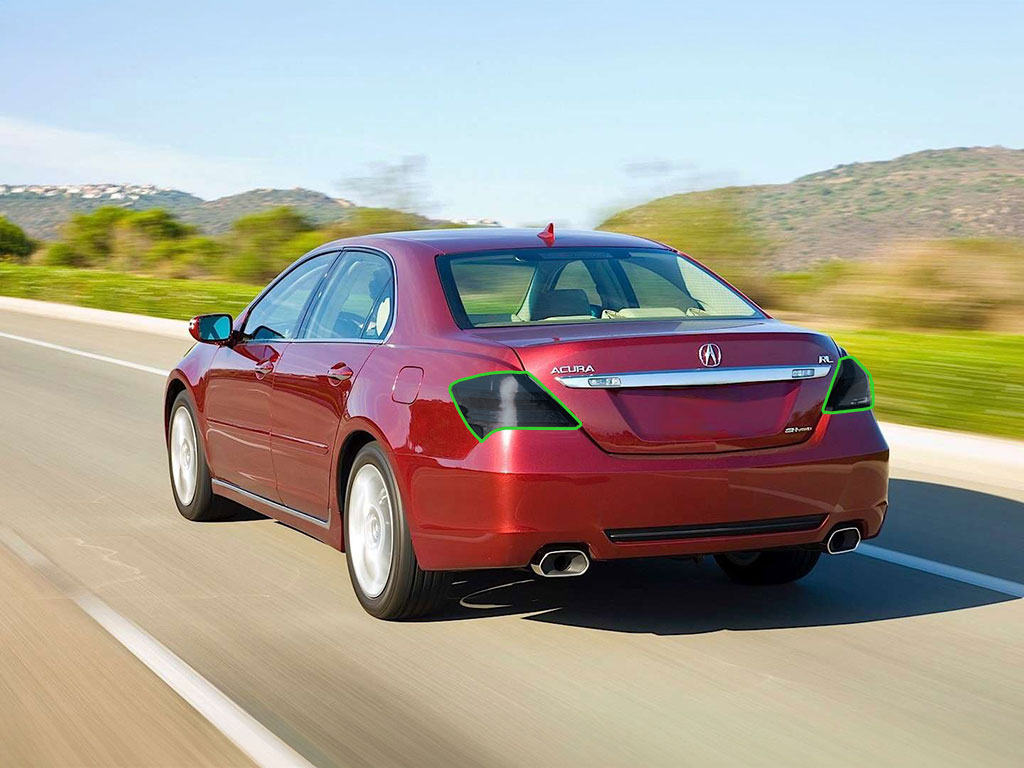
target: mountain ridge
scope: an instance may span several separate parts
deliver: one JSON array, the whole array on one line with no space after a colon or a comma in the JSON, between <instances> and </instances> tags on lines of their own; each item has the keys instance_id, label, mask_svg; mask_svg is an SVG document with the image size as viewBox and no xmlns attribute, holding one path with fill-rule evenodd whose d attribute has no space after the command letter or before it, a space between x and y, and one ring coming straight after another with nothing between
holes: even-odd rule
<instances>
[{"instance_id":1,"label":"mountain ridge","mask_svg":"<svg viewBox=\"0 0 1024 768\"><path fill-rule=\"evenodd\" d=\"M888 241L967 237L1024 238L1024 150L995 146L920 150L888 160L849 163L801 176L790 183L723 188L665 196L617 213L599 227L652 237L687 251L687 242L673 242L672 233L703 205L736 200L754 236L765 243L763 259L768 267L793 271L827 259L870 258ZM207 201L181 190L145 185L0 185L0 214L22 227L32 238L56 239L61 224L74 213L86 213L102 205L118 205L138 210L161 207L210 235L226 231L241 216L281 206L291 206L318 225L345 219L356 204L299 186L290 190L259 188Z\"/></svg>"},{"instance_id":2,"label":"mountain ridge","mask_svg":"<svg viewBox=\"0 0 1024 768\"><path fill-rule=\"evenodd\" d=\"M345 218L347 210L355 207L355 203L301 187L289 189L257 188L233 195L207 200L180 190L149 185L117 184L44 185L22 185L0 184L0 214L22 227L30 236L42 239L53 239L59 236L60 226L73 214L90 212L102 206L115 206L138 210L162 208L209 234L217 234L228 230L235 219L248 214L283 206L293 207L317 225Z\"/></svg>"},{"instance_id":3,"label":"mountain ridge","mask_svg":"<svg viewBox=\"0 0 1024 768\"><path fill-rule=\"evenodd\" d=\"M757 236L766 240L765 259L770 267L795 270L826 259L871 258L886 243L897 240L975 237L1024 238L1024 150L995 146L922 150L887 160L845 164L803 176L785 184L738 186L665 196L615 214L599 226L668 241L674 225L704 206L719 203L729 197L737 203ZM686 251L686 243L668 243Z\"/></svg>"}]
</instances>

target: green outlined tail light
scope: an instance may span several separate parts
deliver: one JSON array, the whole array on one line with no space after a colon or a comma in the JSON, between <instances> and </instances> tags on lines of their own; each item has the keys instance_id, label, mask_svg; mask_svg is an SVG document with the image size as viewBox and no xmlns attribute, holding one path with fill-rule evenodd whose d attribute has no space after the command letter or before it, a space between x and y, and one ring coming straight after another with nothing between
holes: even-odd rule
<instances>
[{"instance_id":1,"label":"green outlined tail light","mask_svg":"<svg viewBox=\"0 0 1024 768\"><path fill-rule=\"evenodd\" d=\"M869 372L852 356L848 355L840 358L826 397L822 412L827 414L845 413L872 409L874 401L873 382Z\"/></svg>"},{"instance_id":2,"label":"green outlined tail light","mask_svg":"<svg viewBox=\"0 0 1024 768\"><path fill-rule=\"evenodd\" d=\"M492 433L503 430L575 430L581 426L579 421L548 389L529 373L521 371L500 371L477 375L457 380L450 385L452 399L461 418L472 434L481 442Z\"/></svg>"}]
</instances>

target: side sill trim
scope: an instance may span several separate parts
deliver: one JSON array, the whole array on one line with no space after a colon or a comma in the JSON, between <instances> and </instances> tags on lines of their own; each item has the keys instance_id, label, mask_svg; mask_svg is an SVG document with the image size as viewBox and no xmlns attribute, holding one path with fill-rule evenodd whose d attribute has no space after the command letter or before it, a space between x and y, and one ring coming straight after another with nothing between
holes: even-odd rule
<instances>
[{"instance_id":1,"label":"side sill trim","mask_svg":"<svg viewBox=\"0 0 1024 768\"><path fill-rule=\"evenodd\" d=\"M556 380L565 387L587 389L593 388L606 389L650 387L687 387L786 381L800 381L823 378L833 370L831 365L808 365L804 366L777 366L691 369L660 371L592 374L580 376L555 376Z\"/></svg>"},{"instance_id":2,"label":"side sill trim","mask_svg":"<svg viewBox=\"0 0 1024 768\"><path fill-rule=\"evenodd\" d=\"M317 518L250 492L236 485L212 478L211 483L215 490L221 488L242 496L267 506L278 512L310 522L324 528L329 528L330 521Z\"/></svg>"}]
</instances>

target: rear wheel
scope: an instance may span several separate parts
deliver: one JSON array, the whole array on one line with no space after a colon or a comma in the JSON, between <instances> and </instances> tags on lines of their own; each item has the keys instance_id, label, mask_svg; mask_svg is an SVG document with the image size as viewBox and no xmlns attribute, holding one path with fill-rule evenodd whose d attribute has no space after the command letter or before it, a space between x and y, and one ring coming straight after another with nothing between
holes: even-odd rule
<instances>
[{"instance_id":1,"label":"rear wheel","mask_svg":"<svg viewBox=\"0 0 1024 768\"><path fill-rule=\"evenodd\" d=\"M361 449L354 461L347 484L344 524L345 545L349 574L358 599L366 611L375 617L388 620L407 619L425 615L438 610L444 602L450 580L449 573L423 571L418 565L397 487L385 455L376 443L371 443Z\"/></svg>"},{"instance_id":2,"label":"rear wheel","mask_svg":"<svg viewBox=\"0 0 1024 768\"><path fill-rule=\"evenodd\" d=\"M168 429L168 460L172 491L177 508L184 517L193 521L211 521L220 519L227 514L225 500L213 494L211 479L191 402L186 392L182 391L176 398L171 408Z\"/></svg>"},{"instance_id":3,"label":"rear wheel","mask_svg":"<svg viewBox=\"0 0 1024 768\"><path fill-rule=\"evenodd\" d=\"M732 581L750 585L779 584L795 581L807 575L815 566L820 556L820 552L813 550L792 549L794 550L767 550L726 553L715 555L715 560Z\"/></svg>"}]
</instances>

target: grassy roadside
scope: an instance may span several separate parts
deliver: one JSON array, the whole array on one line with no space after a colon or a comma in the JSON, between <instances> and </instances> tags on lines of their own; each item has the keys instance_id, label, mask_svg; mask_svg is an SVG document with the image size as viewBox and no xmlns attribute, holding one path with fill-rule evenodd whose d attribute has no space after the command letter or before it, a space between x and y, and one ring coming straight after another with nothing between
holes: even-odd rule
<instances>
[{"instance_id":1,"label":"grassy roadside","mask_svg":"<svg viewBox=\"0 0 1024 768\"><path fill-rule=\"evenodd\" d=\"M989 434L1024 439L1024 335L1001 334L982 332L917 333L888 331L844 330L833 334L837 342L855 356L869 369L875 382L876 412L880 418L901 423Z\"/></svg>"},{"instance_id":2,"label":"grassy roadside","mask_svg":"<svg viewBox=\"0 0 1024 768\"><path fill-rule=\"evenodd\" d=\"M23 266L0 263L0 295L40 300L175 319L186 320L197 314L221 311L235 315L243 309L260 290L260 286L181 279L158 279L122 273L59 267Z\"/></svg>"},{"instance_id":3,"label":"grassy roadside","mask_svg":"<svg viewBox=\"0 0 1024 768\"><path fill-rule=\"evenodd\" d=\"M944 333L915 333L890 331L836 330L835 339L868 367L874 377L878 415L887 420L923 426L986 433L1024 440L1024 336L978 332ZM64 268L19 266L0 263L0 294L184 320L202 312L225 311L236 315L259 290L258 286L191 280L156 279L120 273Z\"/></svg>"}]
</instances>

